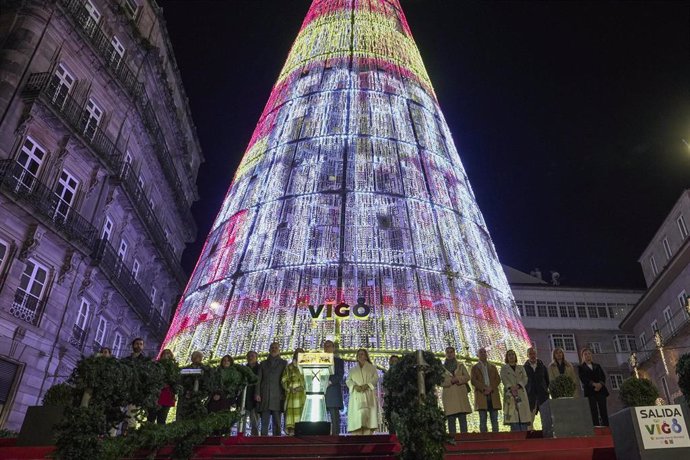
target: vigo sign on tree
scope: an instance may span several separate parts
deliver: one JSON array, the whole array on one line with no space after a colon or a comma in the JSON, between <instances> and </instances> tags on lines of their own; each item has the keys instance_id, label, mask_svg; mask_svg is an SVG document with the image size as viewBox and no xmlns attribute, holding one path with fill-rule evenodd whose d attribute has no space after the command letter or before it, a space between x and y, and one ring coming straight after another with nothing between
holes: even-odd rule
<instances>
[{"instance_id":1,"label":"vigo sign on tree","mask_svg":"<svg viewBox=\"0 0 690 460\"><path fill-rule=\"evenodd\" d=\"M242 355L251 349L265 352L270 341L279 341L283 350L318 348L325 338L335 338L345 353L365 346L380 363L390 353L419 349L442 351L449 343L470 354L485 345L492 359L501 360L508 347L521 353L530 345L500 263L398 0L314 0L265 107L176 312L164 344L184 361L194 349L221 354ZM338 315L313 320L308 305L357 305L359 297L373 307L366 321L342 321Z\"/></svg>"}]
</instances>

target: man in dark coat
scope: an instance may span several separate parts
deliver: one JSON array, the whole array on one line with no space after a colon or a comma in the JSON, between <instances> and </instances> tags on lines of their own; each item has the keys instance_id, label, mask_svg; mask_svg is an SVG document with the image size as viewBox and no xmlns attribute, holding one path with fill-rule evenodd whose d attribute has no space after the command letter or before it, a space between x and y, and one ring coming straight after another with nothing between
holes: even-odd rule
<instances>
[{"instance_id":1,"label":"man in dark coat","mask_svg":"<svg viewBox=\"0 0 690 460\"><path fill-rule=\"evenodd\" d=\"M255 393L255 400L259 403L258 408L261 415L261 436L268 436L269 416L272 420L272 431L274 436L281 436L281 414L284 397L283 390L281 383L281 377L284 370L287 365L287 361L281 358L279 344L276 342L272 342L269 348L269 354L268 358L260 363Z\"/></svg>"},{"instance_id":2,"label":"man in dark coat","mask_svg":"<svg viewBox=\"0 0 690 460\"><path fill-rule=\"evenodd\" d=\"M258 404L255 399L255 396L257 385L253 384L247 386L245 406L246 412L249 418L251 432L252 436L259 436L259 421ZM258 356L257 352L252 350L248 352L246 356L247 362L246 366L249 367L258 379L259 369Z\"/></svg>"},{"instance_id":3,"label":"man in dark coat","mask_svg":"<svg viewBox=\"0 0 690 460\"><path fill-rule=\"evenodd\" d=\"M330 416L331 422L331 434L336 436L340 434L340 411L344 406L343 401L342 384L344 376L344 363L342 359L334 355L334 373L329 378L329 383L326 391L325 398L326 406ZM330 340L326 340L323 345L324 353L335 353L335 347L334 342Z\"/></svg>"},{"instance_id":4,"label":"man in dark coat","mask_svg":"<svg viewBox=\"0 0 690 460\"><path fill-rule=\"evenodd\" d=\"M540 405L549 398L549 381L548 370L541 360L537 359L537 353L535 348L529 348L527 351L529 360L525 362L524 366L528 379L526 390L528 397L530 410L533 418L539 410Z\"/></svg>"}]
</instances>

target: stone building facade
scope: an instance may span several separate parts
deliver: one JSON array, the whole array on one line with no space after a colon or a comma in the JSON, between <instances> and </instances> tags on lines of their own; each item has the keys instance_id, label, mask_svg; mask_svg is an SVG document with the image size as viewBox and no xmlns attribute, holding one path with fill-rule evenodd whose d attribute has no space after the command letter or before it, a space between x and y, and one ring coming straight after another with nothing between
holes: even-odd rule
<instances>
[{"instance_id":1,"label":"stone building facade","mask_svg":"<svg viewBox=\"0 0 690 460\"><path fill-rule=\"evenodd\" d=\"M675 370L676 363L683 354L690 353L690 308L688 304L688 295L690 291L690 238L688 238L690 226L690 190L685 190L675 204L641 256L639 260L647 286L647 290L629 314L622 320L620 327L637 338L639 348L636 354L636 363L639 376L651 379L657 386L663 399L672 402L681 395Z\"/></svg>"},{"instance_id":2,"label":"stone building facade","mask_svg":"<svg viewBox=\"0 0 690 460\"><path fill-rule=\"evenodd\" d=\"M148 354L155 354L165 334L173 308L187 279L179 261L186 244L194 239L197 231L189 207L198 198L195 183L202 154L160 7L152 0L3 0L0 12L0 427L18 430L28 406L39 404L46 389L67 377L81 355L90 355L103 346L112 348L116 356L126 355L132 338L144 337Z\"/></svg>"},{"instance_id":3,"label":"stone building facade","mask_svg":"<svg viewBox=\"0 0 690 460\"><path fill-rule=\"evenodd\" d=\"M631 376L628 360L637 347L634 336L622 332L619 328L620 321L633 307L643 292L635 290L569 287L547 283L540 278L523 273L509 267L504 267L521 316L522 321L538 351L540 359L546 364L551 363L553 348L558 347L565 349L566 359L575 364L580 362L578 354L582 348L589 347L595 352L594 360L602 366L607 377L607 386L611 393L608 402L609 414L623 408L618 395L618 389L623 380Z\"/></svg>"}]
</instances>

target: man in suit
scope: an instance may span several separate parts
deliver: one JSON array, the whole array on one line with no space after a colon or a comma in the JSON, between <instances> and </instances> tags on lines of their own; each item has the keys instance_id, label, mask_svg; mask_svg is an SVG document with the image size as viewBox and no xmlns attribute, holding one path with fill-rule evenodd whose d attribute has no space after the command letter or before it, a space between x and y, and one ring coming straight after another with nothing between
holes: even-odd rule
<instances>
[{"instance_id":1,"label":"man in suit","mask_svg":"<svg viewBox=\"0 0 690 460\"><path fill-rule=\"evenodd\" d=\"M258 403L259 411L261 414L261 436L268 436L269 417L272 420L272 431L274 436L281 436L281 414L284 397L283 390L281 383L281 377L287 365L287 361L281 358L279 344L276 342L272 342L269 348L269 355L266 360L262 361L259 366L258 379L255 391L255 399Z\"/></svg>"},{"instance_id":2,"label":"man in suit","mask_svg":"<svg viewBox=\"0 0 690 460\"><path fill-rule=\"evenodd\" d=\"M475 390L474 394L475 400L475 410L479 411L480 421L480 432L487 432L487 414L490 418L493 432L499 432L498 419L498 411L502 409L499 391L499 387L501 380L496 366L488 362L486 349L481 347L478 351L479 362L471 368L471 383Z\"/></svg>"},{"instance_id":3,"label":"man in suit","mask_svg":"<svg viewBox=\"0 0 690 460\"><path fill-rule=\"evenodd\" d=\"M344 363L342 359L334 355L334 373L329 377L329 381L325 396L326 406L330 416L331 422L331 434L335 436L340 435L340 411L344 407L343 402L342 384L344 376ZM326 340L323 344L323 349L325 353L335 353L335 346L334 342L330 340Z\"/></svg>"},{"instance_id":4,"label":"man in suit","mask_svg":"<svg viewBox=\"0 0 690 460\"><path fill-rule=\"evenodd\" d=\"M528 397L530 410L533 420L541 405L544 402L549 398L549 381L548 370L541 360L537 359L537 352L535 348L531 347L527 351L529 359L525 362L524 366L528 379L526 390Z\"/></svg>"}]
</instances>

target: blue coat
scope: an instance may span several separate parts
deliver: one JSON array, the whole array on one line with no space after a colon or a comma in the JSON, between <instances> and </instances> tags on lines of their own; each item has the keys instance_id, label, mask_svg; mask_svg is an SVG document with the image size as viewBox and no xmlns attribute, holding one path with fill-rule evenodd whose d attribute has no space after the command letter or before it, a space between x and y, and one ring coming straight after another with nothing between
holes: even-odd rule
<instances>
[{"instance_id":1,"label":"blue coat","mask_svg":"<svg viewBox=\"0 0 690 460\"><path fill-rule=\"evenodd\" d=\"M326 390L325 399L327 409L328 408L336 408L341 409L344 407L343 402L343 391L342 387L344 376L344 363L342 359L338 357L334 357L334 373L329 378L329 385Z\"/></svg>"}]
</instances>

